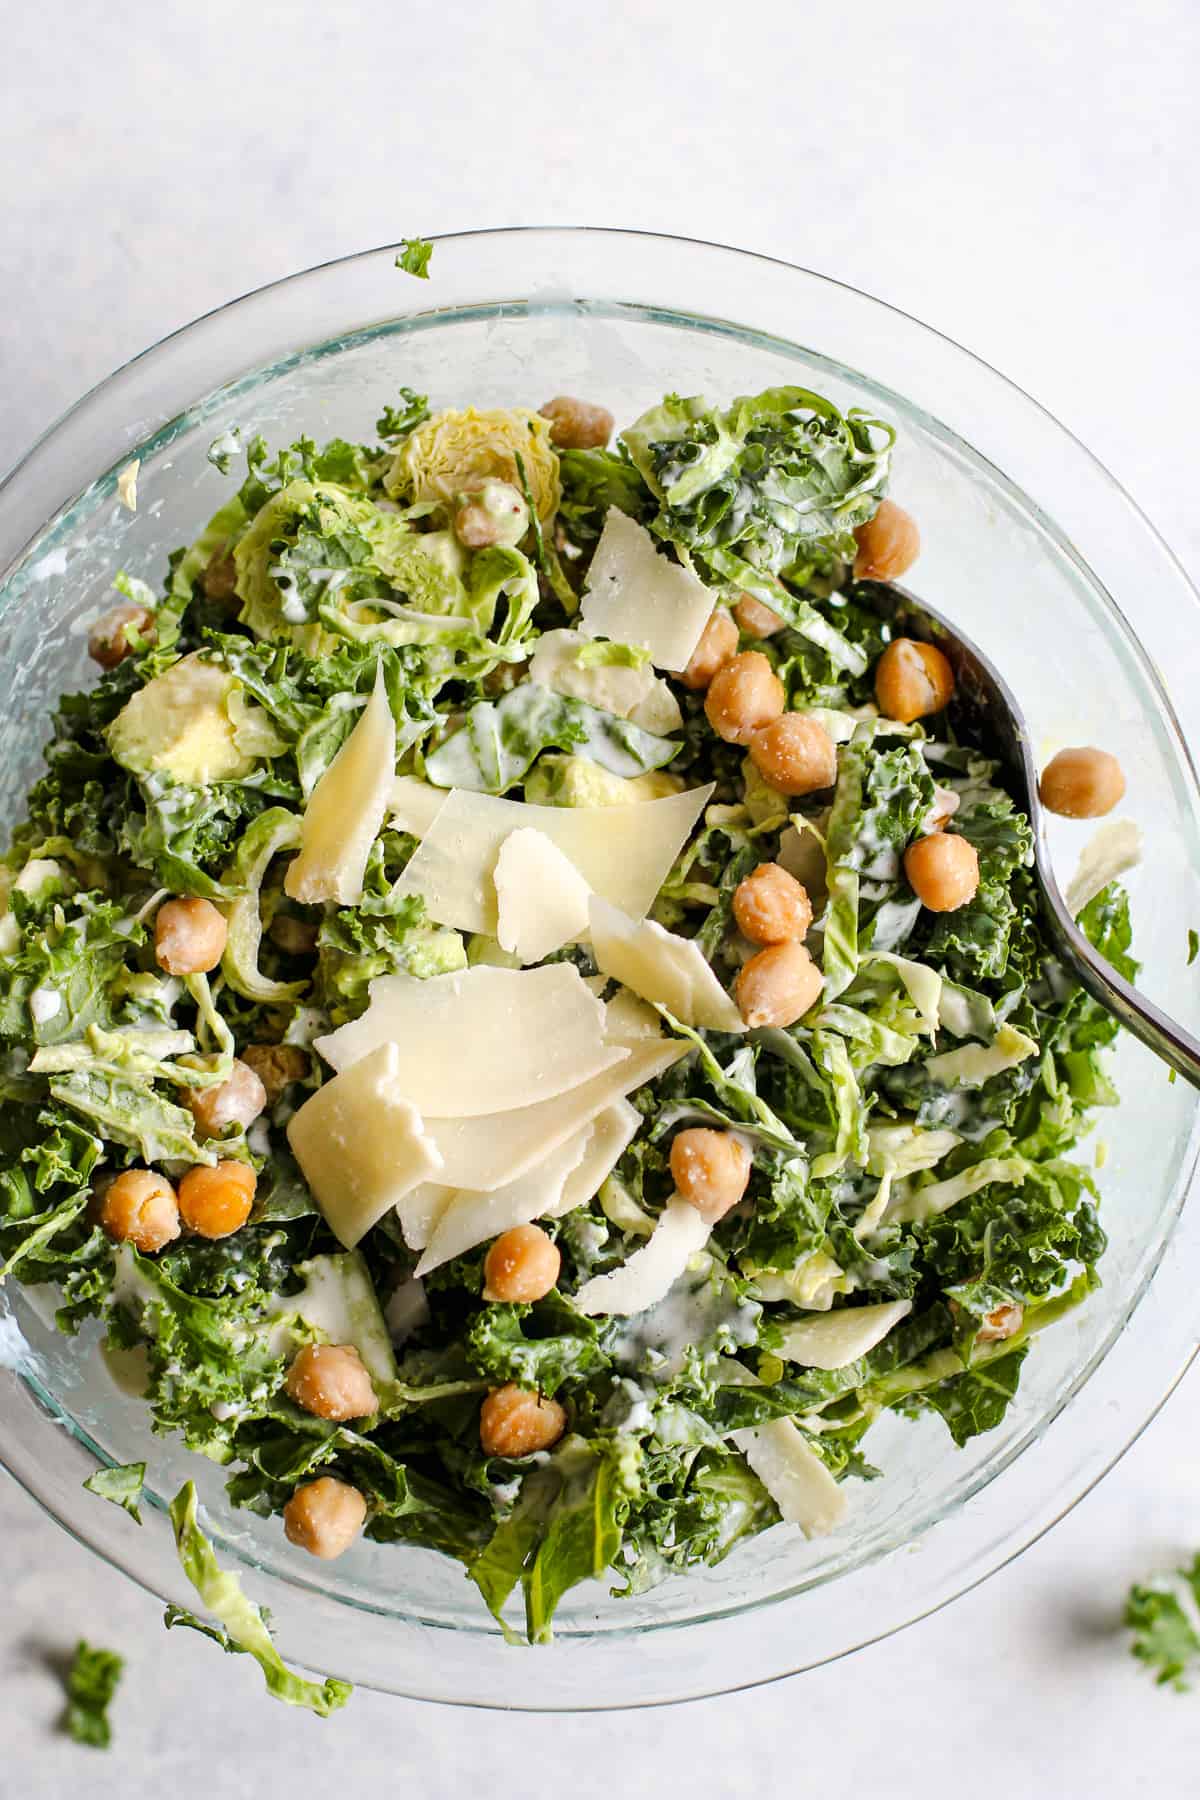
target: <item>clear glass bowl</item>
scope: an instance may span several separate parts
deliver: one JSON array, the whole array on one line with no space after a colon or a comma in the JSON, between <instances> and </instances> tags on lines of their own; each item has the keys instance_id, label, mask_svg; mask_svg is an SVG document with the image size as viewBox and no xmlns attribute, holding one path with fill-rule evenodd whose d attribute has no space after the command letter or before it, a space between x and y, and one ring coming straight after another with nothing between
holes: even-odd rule
<instances>
[{"instance_id":1,"label":"clear glass bowl","mask_svg":"<svg viewBox=\"0 0 1200 1800\"><path fill-rule=\"evenodd\" d=\"M298 435L369 437L375 415L403 382L443 403L532 404L563 391L598 399L629 420L666 389L723 397L796 382L880 411L901 427L893 490L919 517L925 546L916 585L992 653L1023 702L1040 746L1096 741L1116 752L1130 776L1126 810L1146 829L1146 866L1133 880L1137 943L1146 991L1200 1031L1200 982L1183 978L1188 928L1200 921L1200 812L1185 740L1200 727L1200 688L1193 679L1196 595L1161 541L1106 471L1029 398L966 352L902 314L810 272L715 246L627 233L536 229L440 239L427 285L395 272L392 249L371 252L282 281L201 319L128 365L85 398L30 453L2 490L0 606L7 652L0 681L0 817L12 822L37 768L56 696L89 678L84 639L119 567L157 581L169 550L190 538L224 491L205 450L230 425L284 444ZM9 1287L1 1329L0 1426L8 1469L71 1531L155 1593L187 1603L160 1500L196 1475L216 1534L272 1609L285 1655L392 1692L469 1704L569 1710L647 1704L751 1685L837 1657L942 1605L1015 1555L1086 1492L1151 1416L1194 1353L1200 1310L1193 1288L1200 1219L1181 1210L1196 1153L1196 1097L1130 1041L1116 1057L1123 1106L1104 1120L1105 1285L1088 1306L1040 1339L1003 1428L956 1453L939 1422L881 1421L869 1445L886 1478L854 1489L848 1523L819 1543L778 1527L713 1570L670 1581L638 1601L613 1600L599 1581L567 1598L554 1647L523 1652L505 1647L458 1566L424 1551L364 1545L330 1567L289 1548L278 1526L228 1508L219 1471L147 1432L143 1408L114 1389L89 1331L71 1342L51 1329L52 1297ZM155 1501L144 1529L80 1489L95 1462L148 1458ZM142 459L136 515L116 503L115 475L134 455ZM1084 828L1063 828L1054 848L1067 875Z\"/></svg>"}]
</instances>

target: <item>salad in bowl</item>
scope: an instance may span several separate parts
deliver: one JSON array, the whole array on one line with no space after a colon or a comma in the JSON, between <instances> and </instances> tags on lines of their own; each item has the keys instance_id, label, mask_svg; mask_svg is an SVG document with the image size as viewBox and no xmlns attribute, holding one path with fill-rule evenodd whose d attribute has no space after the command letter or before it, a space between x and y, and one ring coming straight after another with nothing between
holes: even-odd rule
<instances>
[{"instance_id":1,"label":"salad in bowl","mask_svg":"<svg viewBox=\"0 0 1200 1800\"><path fill-rule=\"evenodd\" d=\"M563 1594L596 1575L626 1595L726 1557L745 1538L778 1526L816 1536L841 1521L872 1466L870 1428L882 1413L939 1416L948 1454L1005 1417L1040 1332L1088 1300L1106 1244L1096 1175L1072 1150L1114 1093L1103 1059L1117 1026L1054 960L1031 876L1032 836L993 753L956 715L952 670L937 648L895 635L880 595L919 555L918 524L888 495L893 428L796 386L718 404L671 395L618 433L602 404L561 396L533 408L442 407L404 388L365 442L218 438L210 451L230 496L154 588L142 572L114 572L121 603L92 624L96 684L65 699L2 872L0 1258L10 1280L53 1286L62 1331L99 1317L112 1379L143 1398L155 1426L226 1469L230 1497L324 1560L368 1538L456 1557L506 1634L544 1643ZM1061 751L1042 777L1045 805L1068 818L1106 814L1125 787L1115 759L1090 749ZM1097 871L1073 896L1083 930L1117 969L1131 974L1129 908L1120 886ZM175 1508L180 1548L196 1550L195 1496Z\"/></svg>"}]
</instances>

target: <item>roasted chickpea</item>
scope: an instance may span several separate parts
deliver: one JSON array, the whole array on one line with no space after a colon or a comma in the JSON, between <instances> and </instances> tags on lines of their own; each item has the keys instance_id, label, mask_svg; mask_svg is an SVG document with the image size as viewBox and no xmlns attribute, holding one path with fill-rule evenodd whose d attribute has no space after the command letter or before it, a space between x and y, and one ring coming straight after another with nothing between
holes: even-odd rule
<instances>
[{"instance_id":1,"label":"roasted chickpea","mask_svg":"<svg viewBox=\"0 0 1200 1800\"><path fill-rule=\"evenodd\" d=\"M873 517L854 531L858 548L854 565L854 579L891 582L903 575L917 559L920 551L920 534L914 518L892 500L883 499Z\"/></svg>"},{"instance_id":2,"label":"roasted chickpea","mask_svg":"<svg viewBox=\"0 0 1200 1800\"><path fill-rule=\"evenodd\" d=\"M811 924L813 912L807 891L799 881L776 863L762 863L740 882L734 893L732 909L739 931L752 942L764 945L804 939Z\"/></svg>"},{"instance_id":3,"label":"roasted chickpea","mask_svg":"<svg viewBox=\"0 0 1200 1800\"><path fill-rule=\"evenodd\" d=\"M939 832L916 840L904 853L904 871L910 886L925 908L938 913L956 911L973 898L979 886L979 862L974 845L965 837L947 832Z\"/></svg>"},{"instance_id":4,"label":"roasted chickpea","mask_svg":"<svg viewBox=\"0 0 1200 1800\"><path fill-rule=\"evenodd\" d=\"M703 1128L689 1128L678 1133L672 1141L670 1153L670 1170L678 1193L708 1221L716 1222L740 1202L745 1193L752 1167L752 1157L745 1145L732 1132Z\"/></svg>"},{"instance_id":5,"label":"roasted chickpea","mask_svg":"<svg viewBox=\"0 0 1200 1800\"><path fill-rule=\"evenodd\" d=\"M288 913L277 913L272 920L267 933L271 941L286 954L296 956L310 955L316 950L318 938L318 925Z\"/></svg>"},{"instance_id":6,"label":"roasted chickpea","mask_svg":"<svg viewBox=\"0 0 1200 1800\"><path fill-rule=\"evenodd\" d=\"M510 1383L491 1392L483 1403L480 1415L480 1444L485 1455L509 1458L520 1458L549 1448L561 1438L566 1426L566 1415L563 1407L556 1401Z\"/></svg>"},{"instance_id":7,"label":"roasted chickpea","mask_svg":"<svg viewBox=\"0 0 1200 1800\"><path fill-rule=\"evenodd\" d=\"M132 630L146 643L153 643L156 638L156 627L153 613L145 607L134 603L126 603L113 608L94 623L89 634L88 651L92 660L105 670L111 670L133 652L134 648L127 633Z\"/></svg>"},{"instance_id":8,"label":"roasted chickpea","mask_svg":"<svg viewBox=\"0 0 1200 1800\"><path fill-rule=\"evenodd\" d=\"M215 1166L197 1165L188 1170L180 1182L178 1197L180 1215L187 1226L198 1235L211 1239L221 1239L234 1233L246 1222L252 1208L257 1182L255 1171L246 1163L229 1159L220 1161Z\"/></svg>"},{"instance_id":9,"label":"roasted chickpea","mask_svg":"<svg viewBox=\"0 0 1200 1800\"><path fill-rule=\"evenodd\" d=\"M219 1084L183 1090L180 1097L191 1112L202 1134L208 1137L217 1137L233 1125L244 1130L257 1119L266 1106L266 1093L260 1078L245 1062L235 1058L228 1078Z\"/></svg>"},{"instance_id":10,"label":"roasted chickpea","mask_svg":"<svg viewBox=\"0 0 1200 1800\"><path fill-rule=\"evenodd\" d=\"M180 1236L179 1209L175 1190L162 1175L147 1169L136 1168L123 1171L110 1182L99 1198L98 1211L99 1221L106 1233L117 1242L128 1242L145 1255L155 1253Z\"/></svg>"},{"instance_id":11,"label":"roasted chickpea","mask_svg":"<svg viewBox=\"0 0 1200 1800\"><path fill-rule=\"evenodd\" d=\"M197 897L170 899L159 908L155 920L155 953L158 964L169 974L179 976L210 971L218 965L225 950L228 929L226 919L209 900Z\"/></svg>"},{"instance_id":12,"label":"roasted chickpea","mask_svg":"<svg viewBox=\"0 0 1200 1800\"><path fill-rule=\"evenodd\" d=\"M540 415L551 421L551 437L558 449L581 449L602 448L608 444L613 430L614 420L612 413L604 407L567 396L557 396L539 407Z\"/></svg>"},{"instance_id":13,"label":"roasted chickpea","mask_svg":"<svg viewBox=\"0 0 1200 1800\"><path fill-rule=\"evenodd\" d=\"M749 741L749 753L756 767L771 787L788 796L798 797L833 786L837 779L837 748L832 738L819 721L806 714L793 712L784 714L753 734Z\"/></svg>"},{"instance_id":14,"label":"roasted chickpea","mask_svg":"<svg viewBox=\"0 0 1200 1800\"><path fill-rule=\"evenodd\" d=\"M547 1233L536 1224L525 1224L508 1230L495 1240L487 1254L484 1266L485 1285L483 1295L484 1300L515 1303L531 1303L543 1297L556 1286L561 1266L561 1255L557 1246Z\"/></svg>"},{"instance_id":15,"label":"roasted chickpea","mask_svg":"<svg viewBox=\"0 0 1200 1800\"><path fill-rule=\"evenodd\" d=\"M759 639L767 639L783 628L786 622L779 614L752 595L743 592L734 608L734 616L740 629L744 634Z\"/></svg>"},{"instance_id":16,"label":"roasted chickpea","mask_svg":"<svg viewBox=\"0 0 1200 1800\"><path fill-rule=\"evenodd\" d=\"M945 655L933 645L907 638L897 638L888 645L878 662L875 675L875 694L880 711L889 718L905 724L943 710L952 697L955 685L953 670Z\"/></svg>"},{"instance_id":17,"label":"roasted chickpea","mask_svg":"<svg viewBox=\"0 0 1200 1800\"><path fill-rule=\"evenodd\" d=\"M366 1500L358 1489L333 1477L325 1476L299 1486L283 1509L284 1530L289 1541L323 1560L335 1559L347 1550L362 1530L367 1514Z\"/></svg>"},{"instance_id":18,"label":"roasted chickpea","mask_svg":"<svg viewBox=\"0 0 1200 1800\"><path fill-rule=\"evenodd\" d=\"M1124 775L1119 762L1110 753L1091 747L1063 749L1054 756L1043 771L1039 784L1039 793L1043 804L1052 812L1073 819L1099 818L1110 812L1124 796L1126 787Z\"/></svg>"},{"instance_id":19,"label":"roasted chickpea","mask_svg":"<svg viewBox=\"0 0 1200 1800\"><path fill-rule=\"evenodd\" d=\"M227 542L217 548L207 562L202 575L202 584L206 597L215 602L226 603L236 598L237 568L231 545Z\"/></svg>"},{"instance_id":20,"label":"roasted chickpea","mask_svg":"<svg viewBox=\"0 0 1200 1800\"><path fill-rule=\"evenodd\" d=\"M1016 1302L1004 1302L987 1314L976 1335L976 1342L980 1344L1003 1341L1014 1335L1021 1327L1023 1320L1023 1306Z\"/></svg>"},{"instance_id":21,"label":"roasted chickpea","mask_svg":"<svg viewBox=\"0 0 1200 1800\"><path fill-rule=\"evenodd\" d=\"M243 1048L242 1059L260 1079L265 1091L265 1104L272 1108L288 1086L305 1078L309 1074L310 1062L307 1054L300 1046L280 1044L251 1044Z\"/></svg>"},{"instance_id":22,"label":"roasted chickpea","mask_svg":"<svg viewBox=\"0 0 1200 1800\"><path fill-rule=\"evenodd\" d=\"M498 480L489 480L462 497L454 517L454 531L460 543L472 550L495 546L516 547L526 535L530 524L529 510L521 493L514 485Z\"/></svg>"},{"instance_id":23,"label":"roasted chickpea","mask_svg":"<svg viewBox=\"0 0 1200 1800\"><path fill-rule=\"evenodd\" d=\"M744 1020L752 1029L767 1026L788 1027L804 1016L817 1000L825 979L803 944L789 942L770 945L756 953L742 968L735 983L735 995Z\"/></svg>"},{"instance_id":24,"label":"roasted chickpea","mask_svg":"<svg viewBox=\"0 0 1200 1800\"><path fill-rule=\"evenodd\" d=\"M314 1415L328 1420L343 1421L366 1417L376 1411L378 1403L370 1377L355 1347L348 1345L309 1344L300 1349L289 1368L286 1379L286 1392L295 1403Z\"/></svg>"},{"instance_id":25,"label":"roasted chickpea","mask_svg":"<svg viewBox=\"0 0 1200 1800\"><path fill-rule=\"evenodd\" d=\"M737 651L738 633L736 625L728 612L717 607L710 616L688 663L678 678L684 686L694 691L707 688L716 674Z\"/></svg>"},{"instance_id":26,"label":"roasted chickpea","mask_svg":"<svg viewBox=\"0 0 1200 1800\"><path fill-rule=\"evenodd\" d=\"M784 710L785 691L768 660L761 652L749 651L734 656L719 669L710 683L705 701L705 713L714 730L724 741L748 745L756 733L780 717Z\"/></svg>"}]
</instances>

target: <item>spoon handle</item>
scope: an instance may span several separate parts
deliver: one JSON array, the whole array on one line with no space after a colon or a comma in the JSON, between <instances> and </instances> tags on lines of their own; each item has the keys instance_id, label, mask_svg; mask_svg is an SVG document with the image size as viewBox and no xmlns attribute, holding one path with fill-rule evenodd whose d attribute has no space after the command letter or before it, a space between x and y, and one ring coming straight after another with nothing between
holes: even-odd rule
<instances>
[{"instance_id":1,"label":"spoon handle","mask_svg":"<svg viewBox=\"0 0 1200 1800\"><path fill-rule=\"evenodd\" d=\"M1039 869L1040 884L1050 913L1050 920L1062 961L1087 992L1119 1021L1122 1026L1192 1085L1200 1090L1200 1042L1133 987L1093 947L1069 915L1060 894L1048 884Z\"/></svg>"}]
</instances>

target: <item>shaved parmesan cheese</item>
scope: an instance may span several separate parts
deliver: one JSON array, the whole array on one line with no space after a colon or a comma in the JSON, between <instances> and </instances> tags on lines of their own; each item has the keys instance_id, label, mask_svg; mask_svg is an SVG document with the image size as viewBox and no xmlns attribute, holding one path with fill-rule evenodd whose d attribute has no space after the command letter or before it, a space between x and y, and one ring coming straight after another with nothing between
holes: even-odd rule
<instances>
[{"instance_id":1,"label":"shaved parmesan cheese","mask_svg":"<svg viewBox=\"0 0 1200 1800\"><path fill-rule=\"evenodd\" d=\"M1108 884L1140 863L1142 855L1142 835L1138 826L1131 820L1106 821L1095 831L1081 853L1076 871L1067 889L1065 899L1072 917L1076 917Z\"/></svg>"},{"instance_id":2,"label":"shaved parmesan cheese","mask_svg":"<svg viewBox=\"0 0 1200 1800\"><path fill-rule=\"evenodd\" d=\"M561 963L524 971L481 965L424 980L401 974L378 977L370 985L370 1004L360 1018L313 1042L334 1069L345 1070L382 1044L395 1043L403 1093L425 1114L433 1116L476 1116L527 1107L576 1087L629 1056L627 1048L604 1041L604 1007L587 989L574 965Z\"/></svg>"},{"instance_id":3,"label":"shaved parmesan cheese","mask_svg":"<svg viewBox=\"0 0 1200 1800\"><path fill-rule=\"evenodd\" d=\"M839 1369L857 1360L878 1345L899 1322L912 1311L912 1301L903 1300L839 1309L785 1328L776 1352L782 1359L825 1370Z\"/></svg>"},{"instance_id":4,"label":"shaved parmesan cheese","mask_svg":"<svg viewBox=\"0 0 1200 1800\"><path fill-rule=\"evenodd\" d=\"M620 1063L564 1094L522 1109L476 1117L428 1118L425 1125L443 1160L442 1181L453 1186L492 1190L524 1173L607 1108L657 1076L688 1052L688 1044L672 1039L635 1046Z\"/></svg>"},{"instance_id":5,"label":"shaved parmesan cheese","mask_svg":"<svg viewBox=\"0 0 1200 1800\"><path fill-rule=\"evenodd\" d=\"M662 1019L658 1012L629 989L622 987L607 1004L605 1034L608 1041L631 1045L662 1036Z\"/></svg>"},{"instance_id":6,"label":"shaved parmesan cheese","mask_svg":"<svg viewBox=\"0 0 1200 1800\"><path fill-rule=\"evenodd\" d=\"M613 663L589 664L586 655L589 640L573 629L561 629L544 633L538 640L528 669L531 681L568 697L578 698L606 712L612 713L660 736L682 728L683 721L679 706L668 685L643 662L634 665Z\"/></svg>"},{"instance_id":7,"label":"shaved parmesan cheese","mask_svg":"<svg viewBox=\"0 0 1200 1800\"><path fill-rule=\"evenodd\" d=\"M550 839L537 829L523 828L512 833L502 844L493 875L497 900L497 937L501 947L526 964L538 962L555 950L579 938L587 930L589 889L583 877Z\"/></svg>"},{"instance_id":8,"label":"shaved parmesan cheese","mask_svg":"<svg viewBox=\"0 0 1200 1800\"><path fill-rule=\"evenodd\" d=\"M587 1315L624 1316L640 1313L661 1301L686 1269L691 1257L704 1247L712 1228L690 1204L677 1195L668 1202L648 1243L634 1252L621 1267L584 1283L575 1297L576 1308Z\"/></svg>"},{"instance_id":9,"label":"shaved parmesan cheese","mask_svg":"<svg viewBox=\"0 0 1200 1800\"><path fill-rule=\"evenodd\" d=\"M660 555L649 532L614 506L609 511L590 566L580 614L580 628L586 635L644 647L656 666L675 673L685 668L713 611L714 597L692 572Z\"/></svg>"},{"instance_id":10,"label":"shaved parmesan cheese","mask_svg":"<svg viewBox=\"0 0 1200 1800\"><path fill-rule=\"evenodd\" d=\"M559 1203L544 1216L563 1216L592 1199L596 1194L632 1141L642 1122L642 1115L627 1100L619 1100L597 1115L591 1126L581 1159L567 1176Z\"/></svg>"},{"instance_id":11,"label":"shaved parmesan cheese","mask_svg":"<svg viewBox=\"0 0 1200 1800\"><path fill-rule=\"evenodd\" d=\"M121 469L116 478L116 488L119 501L128 510L135 513L137 509L137 486L141 460L135 458Z\"/></svg>"},{"instance_id":12,"label":"shaved parmesan cheese","mask_svg":"<svg viewBox=\"0 0 1200 1800\"><path fill-rule=\"evenodd\" d=\"M929 1059L926 1068L930 1080L944 1087L978 1087L993 1075L1007 1071L1039 1052L1037 1043L1016 1028L1006 1023L1001 1025L992 1045L971 1044Z\"/></svg>"},{"instance_id":13,"label":"shaved parmesan cheese","mask_svg":"<svg viewBox=\"0 0 1200 1800\"><path fill-rule=\"evenodd\" d=\"M494 873L501 845L514 831L529 828L540 832L554 843L591 889L638 918L649 908L712 794L712 783L683 793L632 804L579 809L532 805L464 790L453 790L437 811L421 845L399 879L398 892L421 894L434 921L463 930L496 936L498 923ZM410 831L422 803L407 786L397 800L393 789L393 813Z\"/></svg>"},{"instance_id":14,"label":"shaved parmesan cheese","mask_svg":"<svg viewBox=\"0 0 1200 1800\"><path fill-rule=\"evenodd\" d=\"M403 1094L398 1047L385 1043L349 1070L322 1086L293 1116L287 1127L288 1140L301 1170L332 1231L347 1248L353 1248L367 1231L414 1187L439 1171L442 1159L425 1130L419 1112Z\"/></svg>"},{"instance_id":15,"label":"shaved parmesan cheese","mask_svg":"<svg viewBox=\"0 0 1200 1800\"><path fill-rule=\"evenodd\" d=\"M395 1209L405 1241L412 1250L424 1249L437 1222L455 1192L453 1188L426 1180L412 1189L397 1202Z\"/></svg>"},{"instance_id":16,"label":"shaved parmesan cheese","mask_svg":"<svg viewBox=\"0 0 1200 1800\"><path fill-rule=\"evenodd\" d=\"M651 921L636 922L600 897L592 896L589 915L593 950L598 967L645 999L662 1005L685 1024L730 1032L742 1032L747 1028L735 1003L720 984L695 941L679 937Z\"/></svg>"},{"instance_id":17,"label":"shaved parmesan cheese","mask_svg":"<svg viewBox=\"0 0 1200 1800\"><path fill-rule=\"evenodd\" d=\"M430 1235L428 1245L414 1273L423 1278L439 1266L514 1227L531 1222L552 1210L561 1199L567 1178L582 1159L592 1127L584 1126L526 1173L490 1191L464 1189L452 1192Z\"/></svg>"},{"instance_id":18,"label":"shaved parmesan cheese","mask_svg":"<svg viewBox=\"0 0 1200 1800\"><path fill-rule=\"evenodd\" d=\"M785 1521L797 1525L808 1538L826 1534L842 1522L848 1507L843 1491L794 1423L789 1418L779 1418L757 1427L741 1429L730 1435L770 1494Z\"/></svg>"},{"instance_id":19,"label":"shaved parmesan cheese","mask_svg":"<svg viewBox=\"0 0 1200 1800\"><path fill-rule=\"evenodd\" d=\"M356 905L362 898L364 872L371 847L382 826L394 782L395 726L379 663L372 695L360 719L309 797L302 822L301 849L285 874L284 887L288 896L303 903L334 901L341 905Z\"/></svg>"},{"instance_id":20,"label":"shaved parmesan cheese","mask_svg":"<svg viewBox=\"0 0 1200 1800\"><path fill-rule=\"evenodd\" d=\"M406 774L394 778L389 797L388 808L392 825L422 839L427 835L448 795L448 790L435 787L428 783Z\"/></svg>"}]
</instances>

